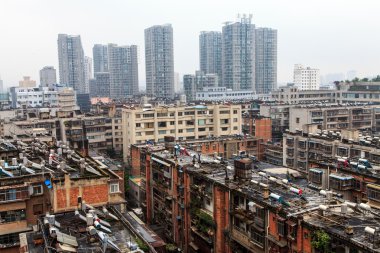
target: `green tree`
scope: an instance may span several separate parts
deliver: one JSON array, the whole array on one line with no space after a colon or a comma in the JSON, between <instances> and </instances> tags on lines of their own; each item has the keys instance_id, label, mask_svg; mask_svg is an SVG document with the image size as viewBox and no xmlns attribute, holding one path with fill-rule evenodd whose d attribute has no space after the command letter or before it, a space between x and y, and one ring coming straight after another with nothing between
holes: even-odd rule
<instances>
[{"instance_id":1,"label":"green tree","mask_svg":"<svg viewBox=\"0 0 380 253\"><path fill-rule=\"evenodd\" d=\"M330 242L331 238L330 237L325 231L319 230L313 234L313 238L311 243L313 247L321 252L326 253L330 252L329 251Z\"/></svg>"},{"instance_id":2,"label":"green tree","mask_svg":"<svg viewBox=\"0 0 380 253\"><path fill-rule=\"evenodd\" d=\"M377 75L376 77L371 80L374 82L380 82L380 75Z\"/></svg>"},{"instance_id":3,"label":"green tree","mask_svg":"<svg viewBox=\"0 0 380 253\"><path fill-rule=\"evenodd\" d=\"M136 238L136 242L138 246L141 250L145 252L149 252L149 248L148 245L139 238Z\"/></svg>"}]
</instances>

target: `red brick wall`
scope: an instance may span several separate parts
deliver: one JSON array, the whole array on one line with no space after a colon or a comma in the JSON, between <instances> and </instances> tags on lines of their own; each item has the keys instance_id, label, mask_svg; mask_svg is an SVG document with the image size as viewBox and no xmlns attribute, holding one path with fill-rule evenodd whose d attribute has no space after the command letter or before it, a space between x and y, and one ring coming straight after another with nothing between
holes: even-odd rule
<instances>
[{"instance_id":1,"label":"red brick wall","mask_svg":"<svg viewBox=\"0 0 380 253\"><path fill-rule=\"evenodd\" d=\"M276 214L271 212L270 210L269 212L269 221L268 219L269 228L268 233L274 237L278 240L279 240L279 236L277 232L277 221Z\"/></svg>"},{"instance_id":2,"label":"red brick wall","mask_svg":"<svg viewBox=\"0 0 380 253\"><path fill-rule=\"evenodd\" d=\"M104 184L100 185L90 186L86 186L83 188L83 192L82 197L88 204L100 203L104 203L108 201L108 186L107 184Z\"/></svg>"},{"instance_id":3,"label":"red brick wall","mask_svg":"<svg viewBox=\"0 0 380 253\"><path fill-rule=\"evenodd\" d=\"M132 146L131 147L131 158L130 156L131 162L131 167L132 165L131 171L131 175L134 176L140 176L140 149L136 147Z\"/></svg>"},{"instance_id":4,"label":"red brick wall","mask_svg":"<svg viewBox=\"0 0 380 253\"><path fill-rule=\"evenodd\" d=\"M307 253L311 253L313 252L311 242L311 235L312 237L311 231L310 231L306 228L302 228L303 232L300 239L303 240L303 251L299 251L302 252ZM305 239L305 234L308 235L306 237Z\"/></svg>"},{"instance_id":5,"label":"red brick wall","mask_svg":"<svg viewBox=\"0 0 380 253\"><path fill-rule=\"evenodd\" d=\"M76 188L71 188L70 191L70 206L77 206L78 204L79 189L78 187Z\"/></svg>"},{"instance_id":6,"label":"red brick wall","mask_svg":"<svg viewBox=\"0 0 380 253\"><path fill-rule=\"evenodd\" d=\"M57 189L56 192L57 202L57 206L60 210L60 208L65 208L66 206L66 190L64 189Z\"/></svg>"},{"instance_id":7,"label":"red brick wall","mask_svg":"<svg viewBox=\"0 0 380 253\"><path fill-rule=\"evenodd\" d=\"M219 187L215 187L214 190L214 219L217 225L215 237L215 253L226 253L230 252L229 246L228 245L224 234L224 230L229 227L228 218L228 209L229 205L228 200L228 193Z\"/></svg>"},{"instance_id":8,"label":"red brick wall","mask_svg":"<svg viewBox=\"0 0 380 253\"><path fill-rule=\"evenodd\" d=\"M271 119L267 118L262 118L264 119L256 119L255 122L255 128L256 126L255 133L255 137L259 138L264 140L264 142L267 142L267 140L271 140L272 138L272 124Z\"/></svg>"}]
</instances>

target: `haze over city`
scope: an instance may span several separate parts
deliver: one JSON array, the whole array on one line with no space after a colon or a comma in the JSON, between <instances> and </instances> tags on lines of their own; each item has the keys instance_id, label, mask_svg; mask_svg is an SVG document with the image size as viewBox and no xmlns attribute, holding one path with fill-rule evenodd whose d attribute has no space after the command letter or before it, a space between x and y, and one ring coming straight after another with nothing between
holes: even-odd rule
<instances>
[{"instance_id":1,"label":"haze over city","mask_svg":"<svg viewBox=\"0 0 380 253\"><path fill-rule=\"evenodd\" d=\"M57 33L80 34L86 56L92 56L92 48L94 44L116 43L120 45L136 44L139 48L139 70L140 86L145 88L144 37L144 29L153 25L171 23L174 31L174 71L183 74L192 73L199 68L199 32L204 31L221 31L224 22L235 20L238 13L253 13L252 23L259 27L270 27L278 30L278 83L292 82L294 64L300 63L321 69L321 74L336 73L344 73L355 69L360 77L377 75L380 64L380 34L376 32L380 29L380 24L377 19L380 3L376 1L361 1L359 6L358 1L329 1L325 0L316 2L294 1L188 1L106 1L70 1L55 2L42 0L34 1L5 0L1 2L0 28L1 34L0 61L0 74L6 87L15 85L25 75L30 75L34 80L38 79L38 72L43 66L50 65L58 68L57 45Z\"/></svg>"}]
</instances>

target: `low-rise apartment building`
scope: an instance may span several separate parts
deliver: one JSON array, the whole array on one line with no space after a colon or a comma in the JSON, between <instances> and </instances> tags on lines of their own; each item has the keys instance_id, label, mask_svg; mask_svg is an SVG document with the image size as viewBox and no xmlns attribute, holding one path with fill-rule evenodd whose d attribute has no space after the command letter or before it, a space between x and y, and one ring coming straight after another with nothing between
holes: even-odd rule
<instances>
[{"instance_id":1,"label":"low-rise apartment building","mask_svg":"<svg viewBox=\"0 0 380 253\"><path fill-rule=\"evenodd\" d=\"M142 203L144 215L148 222L163 234L167 243L172 243L185 252L292 252L319 252L325 248L338 252L379 252L377 245L379 238L373 236L380 221L376 218L379 213L371 203L353 203L342 199L342 194L337 191L322 191L308 186L308 180L295 170L263 163L255 164L257 168L253 169L254 165L250 159L243 159L218 161L213 157L202 155L189 149L186 155L168 142L167 150L157 149L148 150L140 161L140 167L145 172L146 182L140 185L146 190L145 198ZM374 183L367 189L370 194L378 185ZM318 243L322 235L325 240L322 246Z\"/></svg>"},{"instance_id":2,"label":"low-rise apartment building","mask_svg":"<svg viewBox=\"0 0 380 253\"><path fill-rule=\"evenodd\" d=\"M279 135L287 130L293 132L297 130L302 130L306 125L311 124L317 125L319 129L326 130L357 129L370 129L373 131L380 131L380 107L376 105L343 105L335 104L313 105L294 105L272 104L262 104L260 107L260 115L272 118L272 131L275 136Z\"/></svg>"},{"instance_id":3,"label":"low-rise apartment building","mask_svg":"<svg viewBox=\"0 0 380 253\"><path fill-rule=\"evenodd\" d=\"M167 134L174 136L176 140L193 140L211 137L216 137L233 135L242 133L242 114L240 105L220 104L214 104L210 105L180 106L161 106L153 107L149 105L144 107L131 107L123 109L122 114L123 126L124 158L127 162L127 157L130 153L130 145L145 143L148 141L158 142L162 142Z\"/></svg>"},{"instance_id":4,"label":"low-rise apartment building","mask_svg":"<svg viewBox=\"0 0 380 253\"><path fill-rule=\"evenodd\" d=\"M37 225L38 217L47 213L54 214L75 211L78 207L78 202L83 199L92 206L113 205L118 205L120 210L124 210L124 199L123 192L124 182L123 171L113 171L100 162L88 157L84 157L60 142L44 142L36 137L29 145L19 140L1 141L1 145L0 193L0 252L19 252L20 239L19 234L24 232L33 230L33 226Z\"/></svg>"}]
</instances>

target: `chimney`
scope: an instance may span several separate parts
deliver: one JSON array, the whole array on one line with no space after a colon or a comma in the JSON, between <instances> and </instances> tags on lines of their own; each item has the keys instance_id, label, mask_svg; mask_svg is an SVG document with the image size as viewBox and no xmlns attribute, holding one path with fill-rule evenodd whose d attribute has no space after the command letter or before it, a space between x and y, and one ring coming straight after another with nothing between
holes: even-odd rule
<instances>
[{"instance_id":1,"label":"chimney","mask_svg":"<svg viewBox=\"0 0 380 253\"><path fill-rule=\"evenodd\" d=\"M239 160L234 160L234 170L235 174L234 174L236 178L245 179L249 179L249 181L252 177L252 169L251 164L252 166L252 160L248 158L244 158Z\"/></svg>"},{"instance_id":2,"label":"chimney","mask_svg":"<svg viewBox=\"0 0 380 253\"><path fill-rule=\"evenodd\" d=\"M175 154L174 150L175 142L175 137L173 136L165 136L164 139L165 145L165 149L169 151L171 154Z\"/></svg>"},{"instance_id":3,"label":"chimney","mask_svg":"<svg viewBox=\"0 0 380 253\"><path fill-rule=\"evenodd\" d=\"M263 197L264 199L268 199L270 194L269 193L269 187L265 186L264 188L263 186Z\"/></svg>"}]
</instances>

